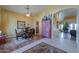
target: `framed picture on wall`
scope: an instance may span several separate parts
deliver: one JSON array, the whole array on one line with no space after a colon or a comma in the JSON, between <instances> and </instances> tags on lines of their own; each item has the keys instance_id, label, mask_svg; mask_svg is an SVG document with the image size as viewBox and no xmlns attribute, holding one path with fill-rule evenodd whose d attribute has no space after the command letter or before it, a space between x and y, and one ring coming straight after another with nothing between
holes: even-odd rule
<instances>
[{"instance_id":1,"label":"framed picture on wall","mask_svg":"<svg viewBox=\"0 0 79 59\"><path fill-rule=\"evenodd\" d=\"M22 29L25 28L25 21L17 21L17 27L18 29Z\"/></svg>"}]
</instances>

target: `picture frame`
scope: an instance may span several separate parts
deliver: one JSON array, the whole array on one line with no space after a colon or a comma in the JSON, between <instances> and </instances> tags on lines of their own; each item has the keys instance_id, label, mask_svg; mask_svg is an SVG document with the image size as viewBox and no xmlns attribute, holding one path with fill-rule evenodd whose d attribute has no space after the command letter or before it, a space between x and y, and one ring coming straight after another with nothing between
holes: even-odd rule
<instances>
[{"instance_id":1,"label":"picture frame","mask_svg":"<svg viewBox=\"0 0 79 59\"><path fill-rule=\"evenodd\" d=\"M17 29L24 29L25 27L25 21L17 21Z\"/></svg>"}]
</instances>

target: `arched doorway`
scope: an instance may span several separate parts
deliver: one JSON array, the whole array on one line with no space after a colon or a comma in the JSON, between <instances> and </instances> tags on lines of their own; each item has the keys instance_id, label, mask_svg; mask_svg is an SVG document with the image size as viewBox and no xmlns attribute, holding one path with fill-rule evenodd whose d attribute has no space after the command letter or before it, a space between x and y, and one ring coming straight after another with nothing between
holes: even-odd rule
<instances>
[{"instance_id":1,"label":"arched doorway","mask_svg":"<svg viewBox=\"0 0 79 59\"><path fill-rule=\"evenodd\" d=\"M65 8L67 9L63 9L59 11L58 11L55 13L54 14L55 17L54 22L53 20L55 27L56 25L56 29L60 30L59 31L60 34L61 32L67 34L69 35L67 35L61 34L62 39L64 37L64 39L70 39L71 33L70 34L71 30L73 30L77 31L77 27L76 29L77 25L77 21L76 23L77 19L76 20L77 16L77 9L79 8ZM69 36L69 38L65 37L64 36ZM77 33L73 34L76 35L76 34ZM75 40L76 42L76 39Z\"/></svg>"}]
</instances>

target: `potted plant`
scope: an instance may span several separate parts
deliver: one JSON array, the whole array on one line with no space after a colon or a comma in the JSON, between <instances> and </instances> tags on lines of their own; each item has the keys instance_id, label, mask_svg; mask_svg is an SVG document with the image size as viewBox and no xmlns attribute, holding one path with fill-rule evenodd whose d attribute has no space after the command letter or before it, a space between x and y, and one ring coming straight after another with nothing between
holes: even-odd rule
<instances>
[{"instance_id":1,"label":"potted plant","mask_svg":"<svg viewBox=\"0 0 79 59\"><path fill-rule=\"evenodd\" d=\"M64 21L63 24L63 30L66 34L68 31L68 22Z\"/></svg>"}]
</instances>

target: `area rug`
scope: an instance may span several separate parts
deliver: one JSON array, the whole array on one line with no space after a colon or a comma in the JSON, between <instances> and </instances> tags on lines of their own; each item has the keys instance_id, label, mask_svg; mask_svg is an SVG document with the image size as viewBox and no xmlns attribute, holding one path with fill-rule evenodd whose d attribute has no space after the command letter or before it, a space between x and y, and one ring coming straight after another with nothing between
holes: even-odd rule
<instances>
[{"instance_id":1,"label":"area rug","mask_svg":"<svg viewBox=\"0 0 79 59\"><path fill-rule=\"evenodd\" d=\"M39 44L23 52L24 53L67 53L67 52L55 47L43 42Z\"/></svg>"},{"instance_id":2,"label":"area rug","mask_svg":"<svg viewBox=\"0 0 79 59\"><path fill-rule=\"evenodd\" d=\"M7 44L1 45L0 46L0 53L9 53L20 48L22 48L22 47L32 43L38 40L28 40L27 42L27 40L23 42L18 44L13 44L15 45L11 44L9 44L5 45ZM12 42L11 41L11 43L12 43Z\"/></svg>"}]
</instances>

